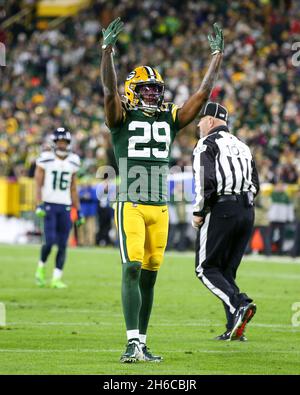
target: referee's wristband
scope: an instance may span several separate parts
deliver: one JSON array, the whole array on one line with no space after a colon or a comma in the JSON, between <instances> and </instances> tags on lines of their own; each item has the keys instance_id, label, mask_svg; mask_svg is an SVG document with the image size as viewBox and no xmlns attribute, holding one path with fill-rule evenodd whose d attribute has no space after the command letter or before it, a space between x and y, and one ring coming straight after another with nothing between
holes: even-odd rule
<instances>
[{"instance_id":1,"label":"referee's wristband","mask_svg":"<svg viewBox=\"0 0 300 395\"><path fill-rule=\"evenodd\" d=\"M113 45L109 45L103 44L101 48L103 49L101 50L104 50L111 49L111 52L114 56L115 52L115 51L113 47L111 46Z\"/></svg>"},{"instance_id":2,"label":"referee's wristband","mask_svg":"<svg viewBox=\"0 0 300 395\"><path fill-rule=\"evenodd\" d=\"M203 214L203 210L201 211L195 211L193 212L193 216L196 216L201 217L205 214Z\"/></svg>"},{"instance_id":3,"label":"referee's wristband","mask_svg":"<svg viewBox=\"0 0 300 395\"><path fill-rule=\"evenodd\" d=\"M201 210L195 211L193 211L193 215L195 216L204 217L210 212L210 207L208 206L203 206L205 207Z\"/></svg>"}]
</instances>

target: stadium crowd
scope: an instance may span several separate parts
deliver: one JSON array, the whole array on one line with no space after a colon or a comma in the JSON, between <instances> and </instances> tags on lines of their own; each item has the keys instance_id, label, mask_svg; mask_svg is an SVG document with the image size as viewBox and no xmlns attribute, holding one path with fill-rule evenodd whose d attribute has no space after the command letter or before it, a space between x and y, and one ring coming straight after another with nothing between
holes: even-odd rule
<instances>
[{"instance_id":1,"label":"stadium crowd","mask_svg":"<svg viewBox=\"0 0 300 395\"><path fill-rule=\"evenodd\" d=\"M292 44L300 40L300 2L290 0L244 0L225 2L220 0L195 2L191 0L146 0L142 2L131 0L94 0L90 8L67 20L54 29L46 29L45 22L38 19L35 13L35 1L31 0L0 2L0 40L7 45L7 67L0 67L0 176L16 177L33 176L35 160L48 135L60 124L68 125L74 136L74 149L82 159L81 176L94 176L98 167L107 163L116 167L109 133L103 118L103 98L99 75L101 30L118 15L125 21L125 29L117 43L116 62L120 93L127 75L138 64L148 64L157 68L166 81L165 99L180 105L199 87L210 55L207 38L214 22L218 21L223 28L225 37L225 56L218 81L212 93L212 100L219 100L229 109L231 130L251 147L255 155L261 182L292 184L298 183L300 170L300 68L292 64ZM176 139L172 151L172 163L183 167L191 164L192 151L197 138L195 122L183 130ZM6 30L1 29L1 22L25 7L31 7L32 11L26 18Z\"/></svg>"}]
</instances>

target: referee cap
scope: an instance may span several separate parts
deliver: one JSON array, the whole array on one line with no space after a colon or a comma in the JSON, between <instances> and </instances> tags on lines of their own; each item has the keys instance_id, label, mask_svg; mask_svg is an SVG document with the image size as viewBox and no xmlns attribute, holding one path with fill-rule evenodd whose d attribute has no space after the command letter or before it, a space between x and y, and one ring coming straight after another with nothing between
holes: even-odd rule
<instances>
[{"instance_id":1,"label":"referee cap","mask_svg":"<svg viewBox=\"0 0 300 395\"><path fill-rule=\"evenodd\" d=\"M220 119L227 122L228 118L228 112L226 108L218 103L212 102L208 102L205 106L201 111L200 114L200 118L201 118L205 116L212 116L212 117Z\"/></svg>"}]
</instances>

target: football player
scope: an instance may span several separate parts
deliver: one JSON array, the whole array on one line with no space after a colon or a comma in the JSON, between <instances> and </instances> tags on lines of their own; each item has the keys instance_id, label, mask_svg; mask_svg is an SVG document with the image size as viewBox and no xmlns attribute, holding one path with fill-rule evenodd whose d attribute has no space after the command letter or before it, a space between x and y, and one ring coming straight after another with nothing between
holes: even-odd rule
<instances>
[{"instance_id":1,"label":"football player","mask_svg":"<svg viewBox=\"0 0 300 395\"><path fill-rule=\"evenodd\" d=\"M53 245L57 245L56 265L50 286L53 288L66 288L66 284L62 280L63 269L66 257L67 242L72 225L70 215L71 205L77 209L77 219L76 223L79 227L84 221L84 217L81 214L76 182L76 174L80 167L80 160L78 156L70 151L71 143L71 134L65 127L60 127L51 135L52 145L52 150L43 152L36 162L35 180L36 182L36 198L37 202L36 215L44 219L44 240L41 250L40 258L35 276L37 285L43 288L46 284L45 275L45 265Z\"/></svg>"},{"instance_id":2,"label":"football player","mask_svg":"<svg viewBox=\"0 0 300 395\"><path fill-rule=\"evenodd\" d=\"M104 102L106 123L111 132L115 155L119 166L121 181L115 218L119 236L122 265L122 298L123 310L127 331L127 348L119 360L124 363L140 361L160 362L162 357L153 355L146 346L146 335L153 302L154 288L158 271L162 263L168 235L167 180L170 147L178 131L194 120L209 97L218 73L223 56L224 42L222 30L215 23L214 28L215 36L208 35L212 56L210 64L198 91L191 96L181 108L171 103L164 103L165 83L156 69L150 66L139 66L129 74L125 83L125 97L122 101L117 88L117 79L113 60L114 46L123 27L123 23L118 17L107 28L102 30L103 38L101 66L101 77L104 93Z\"/></svg>"}]
</instances>

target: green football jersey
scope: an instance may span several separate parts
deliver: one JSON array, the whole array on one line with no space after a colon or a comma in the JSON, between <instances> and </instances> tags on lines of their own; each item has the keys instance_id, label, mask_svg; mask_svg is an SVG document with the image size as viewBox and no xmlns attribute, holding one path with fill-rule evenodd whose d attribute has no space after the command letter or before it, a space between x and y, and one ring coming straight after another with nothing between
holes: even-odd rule
<instances>
[{"instance_id":1,"label":"green football jersey","mask_svg":"<svg viewBox=\"0 0 300 395\"><path fill-rule=\"evenodd\" d=\"M127 104L123 104L123 118L121 124L111 129L113 143L115 156L118 164L120 176L120 183L118 200L139 203L155 205L162 205L166 204L168 198L167 177L169 170L170 149L173 141L179 129L178 114L178 107L171 103L166 103L161 106L160 110L153 115L149 116L140 110L130 108Z\"/></svg>"}]
</instances>

